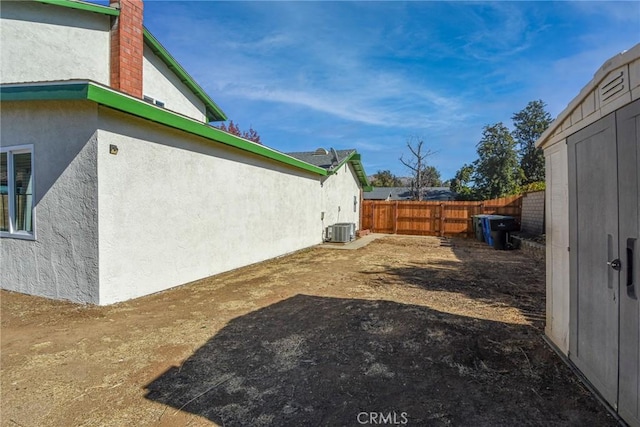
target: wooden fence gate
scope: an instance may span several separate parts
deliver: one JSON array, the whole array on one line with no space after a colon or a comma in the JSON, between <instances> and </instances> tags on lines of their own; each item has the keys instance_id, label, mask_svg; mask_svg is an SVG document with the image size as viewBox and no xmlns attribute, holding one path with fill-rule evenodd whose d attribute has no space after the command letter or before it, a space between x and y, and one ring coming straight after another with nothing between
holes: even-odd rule
<instances>
[{"instance_id":1,"label":"wooden fence gate","mask_svg":"<svg viewBox=\"0 0 640 427\"><path fill-rule=\"evenodd\" d=\"M383 233L416 235L473 237L473 231L471 216L481 214L494 214L515 216L520 221L522 202L522 195L501 198L483 201L390 201L363 200L361 208L361 229L368 229L372 232Z\"/></svg>"}]
</instances>

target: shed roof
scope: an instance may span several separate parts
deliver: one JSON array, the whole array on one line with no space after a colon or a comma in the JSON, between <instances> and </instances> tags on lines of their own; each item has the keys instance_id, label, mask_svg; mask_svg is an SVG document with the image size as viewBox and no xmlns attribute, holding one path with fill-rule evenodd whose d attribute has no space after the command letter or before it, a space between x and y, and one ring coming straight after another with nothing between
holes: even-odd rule
<instances>
[{"instance_id":1,"label":"shed roof","mask_svg":"<svg viewBox=\"0 0 640 427\"><path fill-rule=\"evenodd\" d=\"M628 50L618 54L608 60L597 70L592 79L556 118L536 142L536 147L544 148L563 140L567 137L612 112L640 97L640 42Z\"/></svg>"}]
</instances>

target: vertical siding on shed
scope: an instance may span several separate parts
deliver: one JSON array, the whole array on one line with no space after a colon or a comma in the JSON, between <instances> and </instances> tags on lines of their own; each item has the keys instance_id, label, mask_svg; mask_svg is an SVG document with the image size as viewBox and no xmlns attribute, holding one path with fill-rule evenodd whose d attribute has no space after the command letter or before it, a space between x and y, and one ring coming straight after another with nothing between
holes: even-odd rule
<instances>
[{"instance_id":1,"label":"vertical siding on shed","mask_svg":"<svg viewBox=\"0 0 640 427\"><path fill-rule=\"evenodd\" d=\"M569 349L569 251L568 186L568 169L567 146L561 142L545 150L547 185L545 201L546 209L546 242L547 246L546 257L546 286L547 290L546 313L546 334L560 350L567 354Z\"/></svg>"}]
</instances>

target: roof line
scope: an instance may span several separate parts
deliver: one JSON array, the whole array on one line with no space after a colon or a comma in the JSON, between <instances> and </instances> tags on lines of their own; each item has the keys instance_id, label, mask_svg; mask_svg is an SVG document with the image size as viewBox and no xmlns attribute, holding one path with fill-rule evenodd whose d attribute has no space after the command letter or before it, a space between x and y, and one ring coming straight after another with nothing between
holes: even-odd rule
<instances>
[{"instance_id":1,"label":"roof line","mask_svg":"<svg viewBox=\"0 0 640 427\"><path fill-rule=\"evenodd\" d=\"M363 191L367 192L372 191L372 187L369 183L365 172L364 167L361 162L361 156L355 149L351 154L345 157L338 165L328 172L329 175L333 174L339 169L347 162L351 164L363 188Z\"/></svg>"},{"instance_id":2,"label":"roof line","mask_svg":"<svg viewBox=\"0 0 640 427\"><path fill-rule=\"evenodd\" d=\"M546 145L548 141L557 137L556 132L562 124L584 100L607 76L613 70L632 62L640 56L640 42L629 49L617 54L610 58L595 72L593 77L580 91L558 115L549 126L542 134L535 143L536 148L541 148Z\"/></svg>"},{"instance_id":3,"label":"roof line","mask_svg":"<svg viewBox=\"0 0 640 427\"><path fill-rule=\"evenodd\" d=\"M172 56L147 28L143 28L143 35L144 41L149 47L167 66L170 70L176 74L181 82L197 96L205 105L205 115L208 121L226 121L227 117L222 110L202 88ZM36 0L41 3L81 10L113 16L119 16L121 11L117 8L94 4L77 0Z\"/></svg>"},{"instance_id":4,"label":"roof line","mask_svg":"<svg viewBox=\"0 0 640 427\"><path fill-rule=\"evenodd\" d=\"M221 109L172 56L146 27L143 31L145 41L153 52L166 64L168 68L176 74L182 83L186 85L205 105L206 109L206 116L208 121L224 121L228 118Z\"/></svg>"},{"instance_id":5,"label":"roof line","mask_svg":"<svg viewBox=\"0 0 640 427\"><path fill-rule=\"evenodd\" d=\"M37 0L41 3L65 7L69 8L82 10L92 12L99 13L112 16L117 16L121 13L118 9L107 6L104 6L76 0Z\"/></svg>"},{"instance_id":6,"label":"roof line","mask_svg":"<svg viewBox=\"0 0 640 427\"><path fill-rule=\"evenodd\" d=\"M156 106L93 82L82 81L42 84L10 84L0 85L0 101L7 101L72 100L87 100L144 119L186 132L225 145L244 151L299 169L321 176L325 176L329 173L324 169L302 161L270 148L230 134L209 125Z\"/></svg>"}]
</instances>

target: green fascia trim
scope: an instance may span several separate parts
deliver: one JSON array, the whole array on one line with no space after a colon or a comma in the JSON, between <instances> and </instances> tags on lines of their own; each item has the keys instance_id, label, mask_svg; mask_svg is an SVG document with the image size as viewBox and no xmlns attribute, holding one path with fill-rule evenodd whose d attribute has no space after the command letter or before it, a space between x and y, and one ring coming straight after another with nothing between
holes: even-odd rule
<instances>
[{"instance_id":1,"label":"green fascia trim","mask_svg":"<svg viewBox=\"0 0 640 427\"><path fill-rule=\"evenodd\" d=\"M111 7L93 4L79 1L71 0L37 0L41 3L48 4L82 10L92 12L108 15L114 16L118 16L121 12L119 10Z\"/></svg>"},{"instance_id":2,"label":"green fascia trim","mask_svg":"<svg viewBox=\"0 0 640 427\"><path fill-rule=\"evenodd\" d=\"M144 27L144 40L150 48L167 66L171 70L179 77L180 81L186 85L206 106L206 116L208 121L224 121L228 119L225 114L219 107L183 68L169 53L155 37Z\"/></svg>"},{"instance_id":3,"label":"green fascia trim","mask_svg":"<svg viewBox=\"0 0 640 427\"><path fill-rule=\"evenodd\" d=\"M342 167L345 163L349 162L352 166L365 192L366 191L372 191L372 187L370 186L365 172L364 167L361 162L361 155L355 151L348 156L332 170L329 174L333 174Z\"/></svg>"},{"instance_id":4,"label":"green fascia trim","mask_svg":"<svg viewBox=\"0 0 640 427\"><path fill-rule=\"evenodd\" d=\"M0 101L22 101L45 100L80 100L87 99L88 88L88 84L84 83L82 84L67 84L51 85L29 86L0 86Z\"/></svg>"},{"instance_id":5,"label":"green fascia trim","mask_svg":"<svg viewBox=\"0 0 640 427\"><path fill-rule=\"evenodd\" d=\"M328 174L325 169L309 164L263 146L232 135L206 124L190 119L140 100L136 99L97 85L93 83L84 82L53 85L25 86L0 86L0 100L5 101L62 100L89 100L104 106L189 133L281 163L324 177Z\"/></svg>"}]
</instances>

